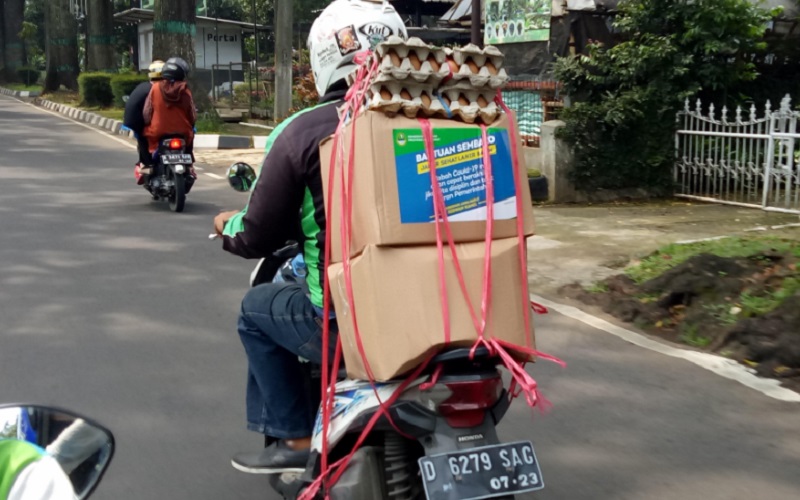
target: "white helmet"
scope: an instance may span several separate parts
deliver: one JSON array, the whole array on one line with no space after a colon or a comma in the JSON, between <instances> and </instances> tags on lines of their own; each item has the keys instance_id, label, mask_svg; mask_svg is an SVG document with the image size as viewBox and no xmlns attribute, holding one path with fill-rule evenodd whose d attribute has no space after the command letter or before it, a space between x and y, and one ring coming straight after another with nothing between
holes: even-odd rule
<instances>
[{"instance_id":1,"label":"white helmet","mask_svg":"<svg viewBox=\"0 0 800 500\"><path fill-rule=\"evenodd\" d=\"M387 1L353 0L335 0L328 5L314 22L311 28L308 40L308 47L310 51L310 60L318 93L322 97L332 84L346 77L354 68L353 59L356 53L374 48L378 44L392 35L400 36L405 39L407 35L404 23L394 8Z\"/></svg>"}]
</instances>

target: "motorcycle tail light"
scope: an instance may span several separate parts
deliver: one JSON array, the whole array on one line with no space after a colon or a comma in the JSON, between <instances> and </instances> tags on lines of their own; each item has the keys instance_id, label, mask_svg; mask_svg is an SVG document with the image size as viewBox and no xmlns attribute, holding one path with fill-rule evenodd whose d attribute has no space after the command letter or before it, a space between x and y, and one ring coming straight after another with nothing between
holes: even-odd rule
<instances>
[{"instance_id":1,"label":"motorcycle tail light","mask_svg":"<svg viewBox=\"0 0 800 500\"><path fill-rule=\"evenodd\" d=\"M492 408L500 398L503 392L503 383L500 376L486 379L451 382L443 383L451 392L450 396L438 405L438 412L445 418L452 427L473 427L482 424L487 409Z\"/></svg>"},{"instance_id":2,"label":"motorcycle tail light","mask_svg":"<svg viewBox=\"0 0 800 500\"><path fill-rule=\"evenodd\" d=\"M170 140L168 145L169 149L175 150L183 148L184 144L184 141L180 139L175 138Z\"/></svg>"}]
</instances>

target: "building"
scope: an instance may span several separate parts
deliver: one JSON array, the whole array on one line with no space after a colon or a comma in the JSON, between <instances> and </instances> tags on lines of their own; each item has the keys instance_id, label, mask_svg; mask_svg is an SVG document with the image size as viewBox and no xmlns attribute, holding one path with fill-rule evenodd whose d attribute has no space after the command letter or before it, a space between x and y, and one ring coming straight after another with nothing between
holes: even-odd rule
<instances>
[{"instance_id":1,"label":"building","mask_svg":"<svg viewBox=\"0 0 800 500\"><path fill-rule=\"evenodd\" d=\"M243 39L246 33L251 33L255 30L253 24L239 21L212 18L198 15L196 19L195 51L196 55L195 68L202 70L211 70L214 65L227 65L231 63L242 64L243 56ZM115 21L121 23L136 24L138 32L138 43L135 51L138 55L137 60L139 68L146 68L153 59L153 27L154 13L151 9L143 8L132 8L114 15ZM264 25L256 25L257 30L266 30Z\"/></svg>"}]
</instances>

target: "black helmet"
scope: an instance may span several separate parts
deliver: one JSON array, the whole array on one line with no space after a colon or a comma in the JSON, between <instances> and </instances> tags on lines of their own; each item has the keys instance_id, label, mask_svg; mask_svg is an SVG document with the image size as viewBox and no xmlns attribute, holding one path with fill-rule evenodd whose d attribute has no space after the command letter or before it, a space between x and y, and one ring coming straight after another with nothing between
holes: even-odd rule
<instances>
[{"instance_id":1,"label":"black helmet","mask_svg":"<svg viewBox=\"0 0 800 500\"><path fill-rule=\"evenodd\" d=\"M181 58L177 57L172 57L165 62L161 73L163 79L175 81L182 81L186 79L190 71L190 68L187 62Z\"/></svg>"}]
</instances>

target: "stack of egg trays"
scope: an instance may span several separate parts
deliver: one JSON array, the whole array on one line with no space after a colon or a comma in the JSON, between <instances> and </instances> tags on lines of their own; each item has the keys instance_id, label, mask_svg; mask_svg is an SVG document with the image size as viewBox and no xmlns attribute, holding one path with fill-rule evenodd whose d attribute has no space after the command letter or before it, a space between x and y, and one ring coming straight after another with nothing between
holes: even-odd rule
<instances>
[{"instance_id":1,"label":"stack of egg trays","mask_svg":"<svg viewBox=\"0 0 800 500\"><path fill-rule=\"evenodd\" d=\"M407 41L395 36L377 47L378 75L371 84L367 97L368 108L393 115L401 112L410 119L421 115L431 117L458 118L467 123L473 123L479 118L485 123L493 123L500 111L493 99L497 90L509 80L506 71L502 68L503 54L493 46L481 49L474 45L452 50L431 47L417 38L412 38Z\"/></svg>"}]
</instances>

